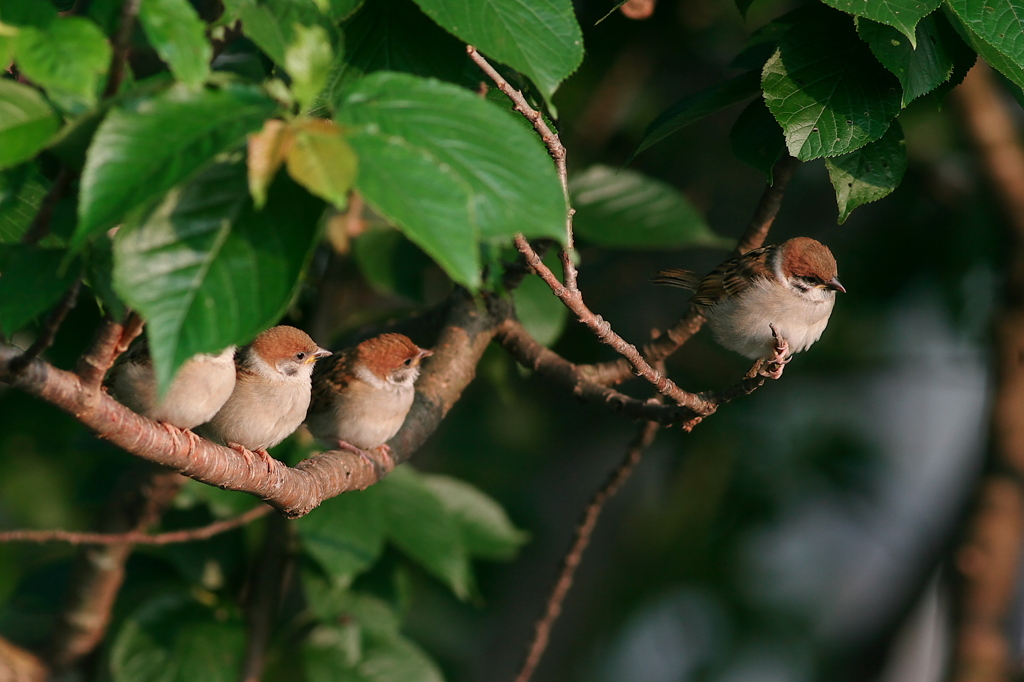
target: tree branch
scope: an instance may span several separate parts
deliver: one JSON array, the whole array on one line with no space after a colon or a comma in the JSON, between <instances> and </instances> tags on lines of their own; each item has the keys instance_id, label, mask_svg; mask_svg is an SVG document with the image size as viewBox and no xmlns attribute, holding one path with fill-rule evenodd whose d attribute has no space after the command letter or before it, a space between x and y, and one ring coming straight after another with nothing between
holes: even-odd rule
<instances>
[{"instance_id":1,"label":"tree branch","mask_svg":"<svg viewBox=\"0 0 1024 682\"><path fill-rule=\"evenodd\" d=\"M162 545L201 541L245 525L268 514L273 508L266 505L260 505L244 513L232 518L219 521L197 528L150 534L134 530L123 533L97 533L56 530L22 530L0 531L0 543L11 542L30 542L34 543L63 542L73 545L106 545L126 543L148 545Z\"/></svg>"},{"instance_id":2,"label":"tree branch","mask_svg":"<svg viewBox=\"0 0 1024 682\"><path fill-rule=\"evenodd\" d=\"M98 333L93 349L80 360L78 375L57 368L39 359L33 360L19 373L10 372L10 364L22 352L11 346L0 346L0 380L46 401L67 412L103 438L134 455L210 485L254 494L290 518L303 516L326 499L348 491L364 489L380 479L374 466L352 452L331 451L315 455L290 468L282 462L250 458L174 427L149 420L121 405L99 388L103 373L127 338L119 324L107 321ZM475 375L475 366L498 326L510 313L509 302L496 298L485 307L460 290L434 316L443 323L434 354L417 383L416 400L403 428L390 443L396 461L405 461L433 431Z\"/></svg>"},{"instance_id":3,"label":"tree branch","mask_svg":"<svg viewBox=\"0 0 1024 682\"><path fill-rule=\"evenodd\" d=\"M660 426L655 422L649 421L642 425L630 446L623 461L612 471L604 485L596 492L584 510L576 529L574 540L563 561L561 570L545 606L544 613L535 625L534 637L529 646L525 661L516 678L516 682L529 682L549 643L551 629L561 612L564 601L573 584L575 574L581 562L583 554L590 543L593 531L607 501L616 494L632 473L647 448L653 443Z\"/></svg>"}]
</instances>

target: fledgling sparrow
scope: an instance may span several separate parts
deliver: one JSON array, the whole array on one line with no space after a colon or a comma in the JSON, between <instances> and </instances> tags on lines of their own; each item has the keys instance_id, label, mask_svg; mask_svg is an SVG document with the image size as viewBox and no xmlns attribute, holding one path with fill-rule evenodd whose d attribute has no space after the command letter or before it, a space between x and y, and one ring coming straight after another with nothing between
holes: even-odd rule
<instances>
[{"instance_id":1,"label":"fledgling sparrow","mask_svg":"<svg viewBox=\"0 0 1024 682\"><path fill-rule=\"evenodd\" d=\"M264 331L236 354L236 381L234 389L227 401L211 420L198 430L201 435L223 445L255 452L269 462L270 457L265 450L278 444L297 429L303 421L310 400L312 365L320 358L330 355L330 351L322 349L304 332L293 327L281 325Z\"/></svg>"},{"instance_id":2,"label":"fledgling sparrow","mask_svg":"<svg viewBox=\"0 0 1024 682\"><path fill-rule=\"evenodd\" d=\"M722 346L752 359L761 359L760 374L777 379L793 353L805 350L819 339L827 324L834 305L836 292L846 292L837 277L837 264L829 248L811 238L797 237L776 245L763 247L726 261L703 278L688 270L665 270L656 274L652 281L696 291L692 302L706 319L715 337ZM776 369L766 370L772 364Z\"/></svg>"},{"instance_id":3,"label":"fledgling sparrow","mask_svg":"<svg viewBox=\"0 0 1024 682\"><path fill-rule=\"evenodd\" d=\"M367 340L352 348L337 352L318 366L314 372L312 398L305 422L315 437L331 445L355 452L372 463L366 451L378 448L387 459L391 457L386 443L401 427L412 405L414 394L414 383L420 374L420 362L434 352L419 347L406 336L396 333L386 333Z\"/></svg>"},{"instance_id":4,"label":"fledgling sparrow","mask_svg":"<svg viewBox=\"0 0 1024 682\"><path fill-rule=\"evenodd\" d=\"M197 354L181 365L164 397L157 396L155 375L147 344L143 341L134 345L121 356L110 372L106 381L111 393L117 400L137 413L153 420L189 430L210 420L224 404L231 394L235 384L234 345L216 354Z\"/></svg>"}]
</instances>

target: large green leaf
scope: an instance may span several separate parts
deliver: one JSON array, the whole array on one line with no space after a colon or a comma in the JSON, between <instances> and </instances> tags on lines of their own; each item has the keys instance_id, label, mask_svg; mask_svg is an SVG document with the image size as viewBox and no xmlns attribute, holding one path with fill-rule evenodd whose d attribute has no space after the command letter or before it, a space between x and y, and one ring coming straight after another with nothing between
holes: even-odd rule
<instances>
[{"instance_id":1,"label":"large green leaf","mask_svg":"<svg viewBox=\"0 0 1024 682\"><path fill-rule=\"evenodd\" d=\"M245 648L246 632L240 616L223 608L215 610L201 604L190 596L173 594L150 599L127 618L114 638L109 657L110 678L115 682L231 682L237 680Z\"/></svg>"},{"instance_id":2,"label":"large green leaf","mask_svg":"<svg viewBox=\"0 0 1024 682\"><path fill-rule=\"evenodd\" d=\"M341 581L348 584L352 578L373 565L379 558L384 548L387 526L383 507L384 498L376 485L364 491L348 493L326 501L313 513L306 516L296 522L304 550L318 562L333 581Z\"/></svg>"},{"instance_id":3,"label":"large green leaf","mask_svg":"<svg viewBox=\"0 0 1024 682\"><path fill-rule=\"evenodd\" d=\"M191 86L199 86L205 82L209 74L209 63L212 57L212 48L205 35L206 25L188 0L142 0L139 12L139 20L151 45L168 65L177 79Z\"/></svg>"},{"instance_id":4,"label":"large green leaf","mask_svg":"<svg viewBox=\"0 0 1024 682\"><path fill-rule=\"evenodd\" d=\"M716 246L722 243L709 229L702 216L682 193L666 183L632 170L596 165L573 177L569 184L575 209L574 226L577 236L589 242L606 247L644 249L683 248L693 246Z\"/></svg>"},{"instance_id":5,"label":"large green leaf","mask_svg":"<svg viewBox=\"0 0 1024 682\"><path fill-rule=\"evenodd\" d=\"M28 26L19 29L15 45L17 64L25 76L45 89L52 99L68 110L93 106L97 102L100 80L110 66L112 49L104 34L96 24L86 18L70 16L49 22L44 28Z\"/></svg>"},{"instance_id":6,"label":"large green leaf","mask_svg":"<svg viewBox=\"0 0 1024 682\"><path fill-rule=\"evenodd\" d=\"M249 197L244 163L221 163L209 168L191 182L170 192L159 205L122 227L115 240L114 285L117 294L147 321L150 344L159 386L166 388L179 364L197 352L213 352L232 344L244 343L279 320L294 295L319 234L318 222L324 205L299 188L282 173L270 189L267 205L260 211L255 210Z\"/></svg>"},{"instance_id":7,"label":"large green leaf","mask_svg":"<svg viewBox=\"0 0 1024 682\"><path fill-rule=\"evenodd\" d=\"M363 75L384 70L434 77L467 85L471 84L464 74L471 68L475 78L479 81L479 70L470 62L463 44L432 21L410 0L376 0L367 3L341 27L344 38L344 50L335 56L324 97L333 106L346 84Z\"/></svg>"},{"instance_id":8,"label":"large green leaf","mask_svg":"<svg viewBox=\"0 0 1024 682\"><path fill-rule=\"evenodd\" d=\"M276 103L257 89L232 85L221 89L194 90L182 86L174 87L160 95L135 100L113 110L100 126L89 149L82 177L79 205L79 224L75 239L80 245L91 235L123 221L129 212L158 197L212 162L217 154L238 146L249 132L258 128L277 108Z\"/></svg>"},{"instance_id":9,"label":"large green leaf","mask_svg":"<svg viewBox=\"0 0 1024 682\"><path fill-rule=\"evenodd\" d=\"M986 43L994 48L1020 68L1024 66L1024 0L947 0L947 5L966 27Z\"/></svg>"},{"instance_id":10,"label":"large green leaf","mask_svg":"<svg viewBox=\"0 0 1024 682\"><path fill-rule=\"evenodd\" d=\"M649 124L634 155L638 154L665 137L707 116L739 102L750 99L760 92L760 73L753 71L741 75L684 98L674 104Z\"/></svg>"},{"instance_id":11,"label":"large green leaf","mask_svg":"<svg viewBox=\"0 0 1024 682\"><path fill-rule=\"evenodd\" d=\"M423 484L439 498L449 514L456 519L461 529L463 541L471 555L494 560L507 560L513 557L528 539L528 535L514 526L501 506L474 486L452 477L440 475L423 475Z\"/></svg>"},{"instance_id":12,"label":"large green leaf","mask_svg":"<svg viewBox=\"0 0 1024 682\"><path fill-rule=\"evenodd\" d=\"M987 62L1019 87L1024 89L1024 61L1010 56L1005 53L983 37L948 4L944 7L951 24L966 42Z\"/></svg>"},{"instance_id":13,"label":"large green leaf","mask_svg":"<svg viewBox=\"0 0 1024 682\"><path fill-rule=\"evenodd\" d=\"M825 160L831 181L835 189L839 211L839 224L843 223L854 209L864 204L880 199L889 194L899 185L907 166L906 148L902 129L896 121L882 138L852 153Z\"/></svg>"},{"instance_id":14,"label":"large green leaf","mask_svg":"<svg viewBox=\"0 0 1024 682\"><path fill-rule=\"evenodd\" d=\"M868 20L857 21L857 30L880 62L899 79L903 88L902 105L906 106L914 99L930 92L949 79L953 71L955 56L966 47L940 12L923 19L917 26L918 39L916 48L893 28Z\"/></svg>"},{"instance_id":15,"label":"large green leaf","mask_svg":"<svg viewBox=\"0 0 1024 682\"><path fill-rule=\"evenodd\" d=\"M330 24L321 12L314 0L230 0L225 3L227 11L241 19L243 32L276 63L284 66L287 47L295 42L297 26L309 27L317 25L329 30Z\"/></svg>"},{"instance_id":16,"label":"large green leaf","mask_svg":"<svg viewBox=\"0 0 1024 682\"><path fill-rule=\"evenodd\" d=\"M59 118L38 92L28 86L9 80L0 80L0 169L17 165L31 158L48 143L59 127Z\"/></svg>"},{"instance_id":17,"label":"large green leaf","mask_svg":"<svg viewBox=\"0 0 1024 682\"><path fill-rule=\"evenodd\" d=\"M916 27L918 22L937 8L943 0L871 0L867 2L863 0L822 0L826 4L845 12L893 27L908 38L913 48L917 48L918 42Z\"/></svg>"},{"instance_id":18,"label":"large green leaf","mask_svg":"<svg viewBox=\"0 0 1024 682\"><path fill-rule=\"evenodd\" d=\"M565 202L553 165L538 138L512 118L511 114L461 88L440 81L420 79L410 75L382 72L358 80L345 94L338 112L338 122L350 129L348 139L361 161L356 185L372 205L393 221L457 281L474 287L479 282L479 240L505 240L520 232L532 237L546 237L564 240Z\"/></svg>"},{"instance_id":19,"label":"large green leaf","mask_svg":"<svg viewBox=\"0 0 1024 682\"><path fill-rule=\"evenodd\" d=\"M421 9L442 27L491 58L504 63L529 77L549 103L559 84L577 69L583 58L582 34L574 15L572 0L415 0Z\"/></svg>"},{"instance_id":20,"label":"large green leaf","mask_svg":"<svg viewBox=\"0 0 1024 682\"><path fill-rule=\"evenodd\" d=\"M429 573L442 581L460 598L465 599L472 594L474 586L468 551L462 525L436 493L427 486L422 477L409 467L400 467L389 475L382 489L384 497L383 507L387 520L389 537L401 550Z\"/></svg>"},{"instance_id":21,"label":"large green leaf","mask_svg":"<svg viewBox=\"0 0 1024 682\"><path fill-rule=\"evenodd\" d=\"M765 65L762 80L765 102L784 130L790 154L803 160L849 153L882 136L901 107L901 88L896 77L879 64L863 41L857 36L852 17L824 8L809 7L789 15L797 21L786 34L778 49Z\"/></svg>"}]
</instances>

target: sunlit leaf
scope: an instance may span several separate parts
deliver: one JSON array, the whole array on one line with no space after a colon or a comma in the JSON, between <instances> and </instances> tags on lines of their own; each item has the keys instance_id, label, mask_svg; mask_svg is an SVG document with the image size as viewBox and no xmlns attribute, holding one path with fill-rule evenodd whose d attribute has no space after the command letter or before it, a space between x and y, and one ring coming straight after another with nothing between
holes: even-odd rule
<instances>
[{"instance_id":1,"label":"sunlit leaf","mask_svg":"<svg viewBox=\"0 0 1024 682\"><path fill-rule=\"evenodd\" d=\"M899 185L907 166L906 147L901 127L895 121L883 137L852 153L827 159L826 164L831 181L835 189L839 211L839 223L843 223L853 210L859 206L880 199L889 194Z\"/></svg>"},{"instance_id":2,"label":"sunlit leaf","mask_svg":"<svg viewBox=\"0 0 1024 682\"><path fill-rule=\"evenodd\" d=\"M191 86L198 86L205 82L209 74L209 63L212 56L212 48L205 35L206 25L188 0L142 0L139 12L139 21L149 41L161 58L166 62L177 79Z\"/></svg>"},{"instance_id":3,"label":"sunlit leaf","mask_svg":"<svg viewBox=\"0 0 1024 682\"><path fill-rule=\"evenodd\" d=\"M333 58L333 53L327 32L321 27L316 25L308 27L295 25L293 39L285 51L284 66L292 81L291 88L302 110L307 110L324 88Z\"/></svg>"},{"instance_id":4,"label":"sunlit leaf","mask_svg":"<svg viewBox=\"0 0 1024 682\"><path fill-rule=\"evenodd\" d=\"M17 64L25 76L45 89L51 98L66 108L81 106L92 106L97 102L100 80L110 66L112 49L105 35L95 23L82 17L69 16L50 22L44 29L28 26L19 29L15 45Z\"/></svg>"},{"instance_id":5,"label":"sunlit leaf","mask_svg":"<svg viewBox=\"0 0 1024 682\"><path fill-rule=\"evenodd\" d=\"M9 80L0 80L0 169L17 165L31 158L48 143L59 127L59 119L54 111L37 91L25 85Z\"/></svg>"},{"instance_id":6,"label":"sunlit leaf","mask_svg":"<svg viewBox=\"0 0 1024 682\"><path fill-rule=\"evenodd\" d=\"M287 170L293 179L314 194L343 209L346 205L348 193L352 186L357 173L357 158L338 126L332 122L321 119L307 119L293 124L293 132L287 154Z\"/></svg>"},{"instance_id":7,"label":"sunlit leaf","mask_svg":"<svg viewBox=\"0 0 1024 682\"><path fill-rule=\"evenodd\" d=\"M146 320L159 387L168 386L177 366L197 352L214 352L229 345L246 343L261 331L276 323L292 300L319 234L318 221L324 205L303 192L282 173L270 189L267 206L256 211L247 192L246 170L243 164L216 164L183 187L171 191L162 202L120 229L115 242L114 285L118 295Z\"/></svg>"},{"instance_id":8,"label":"sunlit leaf","mask_svg":"<svg viewBox=\"0 0 1024 682\"><path fill-rule=\"evenodd\" d=\"M827 4L839 10L883 24L893 27L907 38L914 49L919 45L915 28L920 20L940 6L942 0L872 0L868 2L861 0L822 0Z\"/></svg>"},{"instance_id":9,"label":"sunlit leaf","mask_svg":"<svg viewBox=\"0 0 1024 682\"><path fill-rule=\"evenodd\" d=\"M241 86L231 86L220 89L195 91L182 87L175 87L155 97L135 100L113 110L101 124L89 149L81 181L77 243L82 243L92 234L121 222L130 211L157 197L211 163L217 154L239 146L250 131L258 129L277 108L277 104L257 89Z\"/></svg>"}]
</instances>

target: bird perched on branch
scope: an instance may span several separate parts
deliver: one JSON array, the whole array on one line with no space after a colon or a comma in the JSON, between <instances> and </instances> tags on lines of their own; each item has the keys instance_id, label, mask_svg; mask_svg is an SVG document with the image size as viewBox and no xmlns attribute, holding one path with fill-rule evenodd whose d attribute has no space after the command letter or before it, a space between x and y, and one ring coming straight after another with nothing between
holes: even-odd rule
<instances>
[{"instance_id":1,"label":"bird perched on branch","mask_svg":"<svg viewBox=\"0 0 1024 682\"><path fill-rule=\"evenodd\" d=\"M317 367L313 377L312 399L305 422L315 437L333 446L354 452L373 463L366 451L377 448L389 460L390 452L386 443L401 427L412 405L414 394L414 383L419 376L421 361L434 353L419 347L406 336L396 333L387 333L364 341L357 346L335 353Z\"/></svg>"},{"instance_id":2,"label":"bird perched on branch","mask_svg":"<svg viewBox=\"0 0 1024 682\"><path fill-rule=\"evenodd\" d=\"M154 370L147 343L143 340L134 345L117 360L106 381L111 393L117 400L137 413L159 422L163 422L187 430L209 421L221 408L233 391L235 383L234 345L216 354L197 354L181 365L165 395L158 398Z\"/></svg>"},{"instance_id":3,"label":"bird perched on branch","mask_svg":"<svg viewBox=\"0 0 1024 682\"><path fill-rule=\"evenodd\" d=\"M726 348L752 359L760 360L758 371L763 376L778 379L792 354L806 349L819 339L827 324L834 305L836 292L846 292L838 278L836 261L828 247L811 238L797 237L776 245L763 247L726 261L704 277L685 270L663 270L653 277L655 283L676 286L696 292L691 302L706 319L717 341Z\"/></svg>"},{"instance_id":4,"label":"bird perched on branch","mask_svg":"<svg viewBox=\"0 0 1024 682\"><path fill-rule=\"evenodd\" d=\"M310 401L312 365L320 358L329 356L331 352L321 348L304 332L293 327L281 325L262 332L248 345L240 349L236 356L236 380L234 390L223 406L209 422L197 432L215 442L240 450L254 451L269 462L270 457L266 450L278 444L301 425Z\"/></svg>"}]
</instances>

